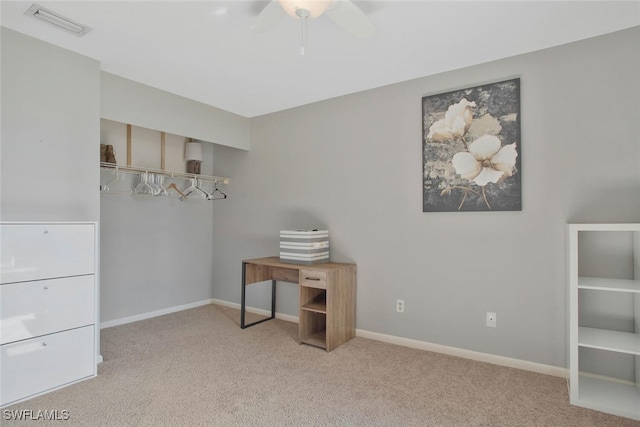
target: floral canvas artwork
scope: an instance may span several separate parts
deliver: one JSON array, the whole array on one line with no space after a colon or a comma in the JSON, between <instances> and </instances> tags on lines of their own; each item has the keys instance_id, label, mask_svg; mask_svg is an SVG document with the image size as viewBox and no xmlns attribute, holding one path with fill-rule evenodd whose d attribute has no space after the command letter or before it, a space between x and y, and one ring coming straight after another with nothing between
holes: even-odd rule
<instances>
[{"instance_id":1,"label":"floral canvas artwork","mask_svg":"<svg viewBox=\"0 0 640 427\"><path fill-rule=\"evenodd\" d=\"M520 90L520 78L505 81L426 97L422 98L423 128L423 212L478 211L522 211L521 191Z\"/></svg>"}]
</instances>

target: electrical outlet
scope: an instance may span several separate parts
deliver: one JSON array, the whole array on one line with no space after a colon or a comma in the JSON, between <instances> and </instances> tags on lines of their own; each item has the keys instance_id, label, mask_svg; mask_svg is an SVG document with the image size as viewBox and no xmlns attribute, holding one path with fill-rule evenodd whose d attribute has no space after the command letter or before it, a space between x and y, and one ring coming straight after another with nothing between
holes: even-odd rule
<instances>
[{"instance_id":1,"label":"electrical outlet","mask_svg":"<svg viewBox=\"0 0 640 427\"><path fill-rule=\"evenodd\" d=\"M486 315L486 326L491 327L496 327L497 325L497 316L495 312L487 312Z\"/></svg>"},{"instance_id":2,"label":"electrical outlet","mask_svg":"<svg viewBox=\"0 0 640 427\"><path fill-rule=\"evenodd\" d=\"M396 308L397 312L402 313L404 312L404 300L398 299L397 302Z\"/></svg>"}]
</instances>

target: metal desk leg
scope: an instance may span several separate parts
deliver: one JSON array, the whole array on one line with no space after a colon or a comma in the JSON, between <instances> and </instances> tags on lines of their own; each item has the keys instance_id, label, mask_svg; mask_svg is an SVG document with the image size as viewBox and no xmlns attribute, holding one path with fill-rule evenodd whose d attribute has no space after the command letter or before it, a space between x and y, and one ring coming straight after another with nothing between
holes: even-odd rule
<instances>
[{"instance_id":1,"label":"metal desk leg","mask_svg":"<svg viewBox=\"0 0 640 427\"><path fill-rule=\"evenodd\" d=\"M241 301L241 328L244 329L245 327L245 312L246 282L246 264L244 261L242 264L242 278Z\"/></svg>"},{"instance_id":2,"label":"metal desk leg","mask_svg":"<svg viewBox=\"0 0 640 427\"><path fill-rule=\"evenodd\" d=\"M271 317L265 318L249 324L245 324L246 302L246 263L243 262L242 271L242 281L241 304L241 330L246 328L275 318L276 287L276 280L272 280L272 290L271 313Z\"/></svg>"}]
</instances>

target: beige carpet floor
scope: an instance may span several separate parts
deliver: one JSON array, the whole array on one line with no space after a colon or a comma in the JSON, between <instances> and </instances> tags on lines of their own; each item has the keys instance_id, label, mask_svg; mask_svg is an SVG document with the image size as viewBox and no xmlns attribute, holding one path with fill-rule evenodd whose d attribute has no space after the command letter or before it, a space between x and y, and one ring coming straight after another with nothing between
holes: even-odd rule
<instances>
[{"instance_id":1,"label":"beige carpet floor","mask_svg":"<svg viewBox=\"0 0 640 427\"><path fill-rule=\"evenodd\" d=\"M11 410L67 410L71 419L65 421L0 421L3 426L338 426L640 426L639 422L569 405L566 381L560 378L357 338L328 353L320 349L296 343L298 325L275 319L243 330L239 328L239 310L209 305L160 317L102 330L102 353L104 358L97 377L7 408Z\"/></svg>"}]
</instances>

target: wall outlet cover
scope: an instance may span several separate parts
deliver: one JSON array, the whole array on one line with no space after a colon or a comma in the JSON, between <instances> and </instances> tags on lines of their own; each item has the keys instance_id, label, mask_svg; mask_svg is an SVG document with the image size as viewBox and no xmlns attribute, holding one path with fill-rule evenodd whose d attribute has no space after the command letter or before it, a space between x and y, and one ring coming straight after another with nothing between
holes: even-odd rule
<instances>
[{"instance_id":1,"label":"wall outlet cover","mask_svg":"<svg viewBox=\"0 0 640 427\"><path fill-rule=\"evenodd\" d=\"M495 312L487 312L486 317L486 326L491 327L496 327L497 325L497 316Z\"/></svg>"}]
</instances>

